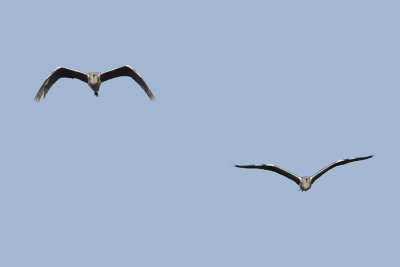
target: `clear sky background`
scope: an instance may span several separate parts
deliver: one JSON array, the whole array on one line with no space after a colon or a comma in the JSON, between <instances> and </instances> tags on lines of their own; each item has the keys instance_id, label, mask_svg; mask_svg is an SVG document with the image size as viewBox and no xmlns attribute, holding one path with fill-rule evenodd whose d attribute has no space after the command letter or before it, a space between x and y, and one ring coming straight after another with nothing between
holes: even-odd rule
<instances>
[{"instance_id":1,"label":"clear sky background","mask_svg":"<svg viewBox=\"0 0 400 267\"><path fill-rule=\"evenodd\" d=\"M400 178L398 172L399 158L400 66L400 1L316 1L7 1L0 8L1 51L0 202L0 266L69 266L172 266L399 266ZM157 98L153 103L133 80L126 77L104 82L97 99L88 85L77 80L63 79L56 82L43 102L35 103L33 98L47 76L59 65L87 72L105 71L127 63L140 73ZM273 172L233 168L234 164L272 163L299 175L311 175L329 163L343 158L364 156L374 154L374 158L335 168L317 181L309 192L299 192L296 184Z\"/></svg>"}]
</instances>

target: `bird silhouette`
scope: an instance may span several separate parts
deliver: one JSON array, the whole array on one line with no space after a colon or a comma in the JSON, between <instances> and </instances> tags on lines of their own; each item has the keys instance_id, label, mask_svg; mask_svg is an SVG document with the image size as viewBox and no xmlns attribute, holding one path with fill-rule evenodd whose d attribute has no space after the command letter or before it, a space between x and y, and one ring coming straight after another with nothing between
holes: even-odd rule
<instances>
[{"instance_id":1,"label":"bird silhouette","mask_svg":"<svg viewBox=\"0 0 400 267\"><path fill-rule=\"evenodd\" d=\"M76 78L88 84L94 92L95 96L98 96L98 93L101 83L106 81L117 77L126 76L130 77L136 81L146 93L151 100L154 100L154 96L149 88L145 82L142 78L134 69L127 65L104 72L98 72L86 73L70 69L63 67L59 67L54 70L48 77L44 82L35 97L35 101L39 102L42 96L45 97L50 89L57 80L61 78Z\"/></svg>"},{"instance_id":2,"label":"bird silhouette","mask_svg":"<svg viewBox=\"0 0 400 267\"><path fill-rule=\"evenodd\" d=\"M373 155L364 157L350 158L336 161L329 165L325 167L313 175L311 176L307 176L301 177L293 174L275 165L269 164L244 165L235 165L235 167L242 168L256 169L260 169L272 171L282 175L293 181L300 186L299 190L304 191L309 190L314 182L324 174L328 171L338 166L347 164L351 162L369 159L373 157Z\"/></svg>"}]
</instances>

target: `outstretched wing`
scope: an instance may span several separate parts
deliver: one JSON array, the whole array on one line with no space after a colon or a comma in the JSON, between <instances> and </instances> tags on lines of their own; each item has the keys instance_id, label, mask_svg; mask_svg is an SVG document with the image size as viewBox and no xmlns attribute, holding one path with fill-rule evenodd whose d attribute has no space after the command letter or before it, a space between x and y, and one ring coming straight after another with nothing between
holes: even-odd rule
<instances>
[{"instance_id":1,"label":"outstretched wing","mask_svg":"<svg viewBox=\"0 0 400 267\"><path fill-rule=\"evenodd\" d=\"M272 171L282 175L288 178L293 181L297 184L299 184L301 180L300 177L297 176L277 166L270 164L257 164L255 165L235 165L235 167L241 168L258 169L262 169Z\"/></svg>"},{"instance_id":2,"label":"outstretched wing","mask_svg":"<svg viewBox=\"0 0 400 267\"><path fill-rule=\"evenodd\" d=\"M77 78L84 82L88 83L88 78L86 73L81 72L74 70L62 67L58 67L50 74L41 87L35 97L35 101L39 102L42 96L42 94L44 99L46 95L52 86L58 79L63 78Z\"/></svg>"},{"instance_id":3,"label":"outstretched wing","mask_svg":"<svg viewBox=\"0 0 400 267\"><path fill-rule=\"evenodd\" d=\"M107 81L107 80L122 76L126 76L130 77L136 81L146 93L151 100L154 100L154 96L149 88L143 79L134 69L127 65L126 65L115 69L101 73L101 74L100 78L101 82Z\"/></svg>"},{"instance_id":4,"label":"outstretched wing","mask_svg":"<svg viewBox=\"0 0 400 267\"><path fill-rule=\"evenodd\" d=\"M347 164L351 162L363 160L365 160L373 157L373 155L371 155L369 156L363 157L351 158L340 160L337 161L329 165L322 169L311 177L311 184L312 184L319 178L328 171L338 166Z\"/></svg>"}]
</instances>

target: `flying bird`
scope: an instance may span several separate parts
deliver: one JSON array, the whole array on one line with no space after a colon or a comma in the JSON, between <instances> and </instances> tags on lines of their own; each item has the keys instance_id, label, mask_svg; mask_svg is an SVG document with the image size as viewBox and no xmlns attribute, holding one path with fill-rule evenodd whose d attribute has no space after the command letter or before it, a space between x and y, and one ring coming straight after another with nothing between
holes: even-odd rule
<instances>
[{"instance_id":1,"label":"flying bird","mask_svg":"<svg viewBox=\"0 0 400 267\"><path fill-rule=\"evenodd\" d=\"M48 77L44 82L35 97L35 101L39 102L42 96L44 98L52 86L58 79L63 78L76 78L88 84L94 92L95 96L98 96L98 93L101 83L106 81L117 77L126 76L130 77L136 81L146 93L151 100L154 100L154 97L151 91L145 82L142 78L134 69L127 65L114 69L104 72L100 72L86 73L70 69L63 67L59 67L54 70Z\"/></svg>"},{"instance_id":2,"label":"flying bird","mask_svg":"<svg viewBox=\"0 0 400 267\"><path fill-rule=\"evenodd\" d=\"M243 168L258 169L262 169L272 171L282 175L293 181L300 186L299 190L304 191L309 190L314 182L324 174L328 171L338 166L347 164L351 162L369 159L373 157L373 155L364 157L350 158L336 161L322 169L313 175L311 176L307 176L301 177L293 174L277 166L270 164L243 165L235 165L235 167Z\"/></svg>"}]
</instances>

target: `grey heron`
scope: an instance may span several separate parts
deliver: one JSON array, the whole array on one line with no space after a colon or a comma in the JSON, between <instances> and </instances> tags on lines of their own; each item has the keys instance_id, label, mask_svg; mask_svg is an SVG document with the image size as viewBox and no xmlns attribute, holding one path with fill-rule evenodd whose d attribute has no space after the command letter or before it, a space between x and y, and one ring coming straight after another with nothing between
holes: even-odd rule
<instances>
[{"instance_id":1,"label":"grey heron","mask_svg":"<svg viewBox=\"0 0 400 267\"><path fill-rule=\"evenodd\" d=\"M235 165L235 167L244 168L256 169L260 169L272 171L282 175L293 181L300 186L299 190L304 191L309 190L314 182L324 174L328 171L338 166L347 164L351 162L369 159L373 157L373 155L364 157L350 158L336 161L322 169L313 175L311 176L305 176L303 177L295 175L275 165L269 164L244 165Z\"/></svg>"},{"instance_id":2,"label":"grey heron","mask_svg":"<svg viewBox=\"0 0 400 267\"><path fill-rule=\"evenodd\" d=\"M142 78L134 69L127 65L104 72L98 72L86 73L70 69L63 67L59 67L54 70L48 77L44 82L35 97L35 101L39 102L42 96L44 98L52 86L58 79L63 78L76 78L88 84L94 92L95 96L98 96L98 93L101 83L106 81L117 77L126 76L130 77L136 81L146 93L151 100L154 100L154 97L151 91L145 82Z\"/></svg>"}]
</instances>

